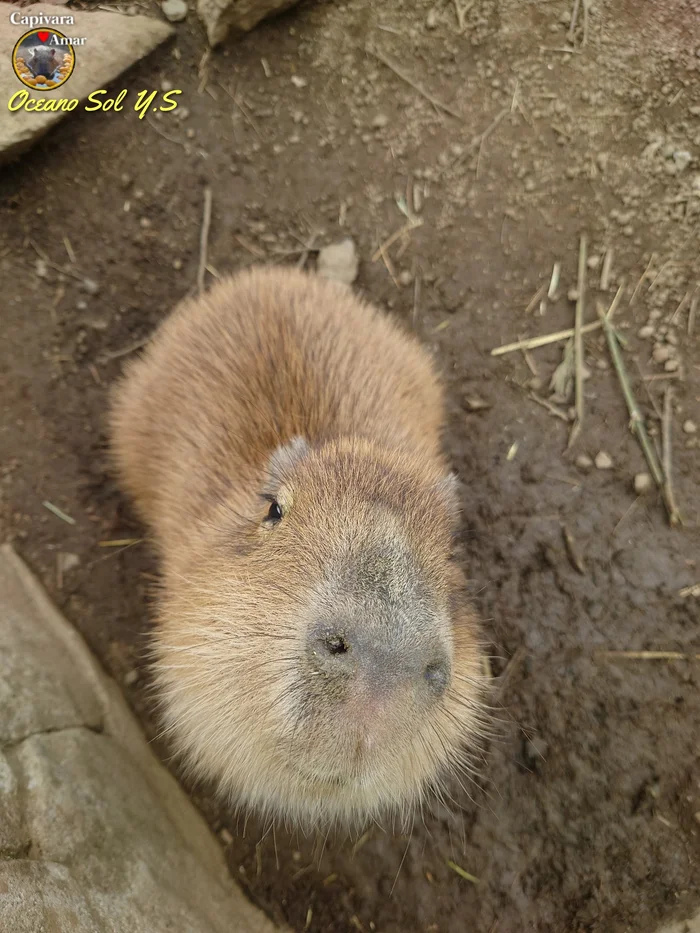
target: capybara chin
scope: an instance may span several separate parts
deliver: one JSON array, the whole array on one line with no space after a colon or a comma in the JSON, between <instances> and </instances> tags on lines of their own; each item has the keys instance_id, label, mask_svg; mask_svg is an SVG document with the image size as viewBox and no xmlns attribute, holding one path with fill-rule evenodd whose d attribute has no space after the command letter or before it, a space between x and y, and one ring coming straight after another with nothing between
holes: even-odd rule
<instances>
[{"instance_id":1,"label":"capybara chin","mask_svg":"<svg viewBox=\"0 0 700 933\"><path fill-rule=\"evenodd\" d=\"M459 507L454 481L441 451L443 396L429 357L418 342L345 287L298 271L260 268L221 281L205 296L183 302L164 323L115 389L111 417L114 461L120 480L152 532L160 554L162 578L154 637L155 669L166 725L178 750L198 775L211 779L233 801L302 828L333 824L349 828L396 813L405 815L451 771L462 767L482 723L484 685L477 629L451 549Z\"/></svg>"}]
</instances>

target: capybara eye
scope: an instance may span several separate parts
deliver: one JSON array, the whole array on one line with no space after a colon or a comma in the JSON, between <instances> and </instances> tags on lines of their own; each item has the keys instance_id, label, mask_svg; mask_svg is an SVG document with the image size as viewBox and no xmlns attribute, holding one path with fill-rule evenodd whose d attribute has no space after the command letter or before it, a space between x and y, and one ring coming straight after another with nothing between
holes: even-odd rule
<instances>
[{"instance_id":1,"label":"capybara eye","mask_svg":"<svg viewBox=\"0 0 700 933\"><path fill-rule=\"evenodd\" d=\"M271 503L267 516L267 520L276 523L282 519L283 515L282 509L277 501L273 500Z\"/></svg>"}]
</instances>

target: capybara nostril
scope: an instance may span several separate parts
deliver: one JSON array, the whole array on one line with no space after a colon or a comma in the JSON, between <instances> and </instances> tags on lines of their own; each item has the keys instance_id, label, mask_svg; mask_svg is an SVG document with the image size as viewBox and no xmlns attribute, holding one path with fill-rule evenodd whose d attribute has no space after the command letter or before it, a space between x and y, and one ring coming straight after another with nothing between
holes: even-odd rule
<instances>
[{"instance_id":1,"label":"capybara nostril","mask_svg":"<svg viewBox=\"0 0 700 933\"><path fill-rule=\"evenodd\" d=\"M340 634L328 634L322 639L323 645L327 651L332 656L348 654L350 647L344 636Z\"/></svg>"}]
</instances>

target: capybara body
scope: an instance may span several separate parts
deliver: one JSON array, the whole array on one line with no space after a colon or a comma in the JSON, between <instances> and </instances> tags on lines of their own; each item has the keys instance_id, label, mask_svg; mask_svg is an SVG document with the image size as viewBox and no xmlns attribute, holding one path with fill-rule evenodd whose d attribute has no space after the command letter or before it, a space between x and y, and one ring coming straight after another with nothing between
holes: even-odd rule
<instances>
[{"instance_id":1,"label":"capybara body","mask_svg":"<svg viewBox=\"0 0 700 933\"><path fill-rule=\"evenodd\" d=\"M290 269L253 269L218 283L206 296L183 302L164 323L115 389L111 418L115 465L122 484L152 532L161 558L162 579L154 637L155 670L165 721L176 746L197 774L214 780L230 799L301 826L359 823L409 809L465 760L481 721L483 684L476 626L451 549L458 507L456 489L440 447L444 397L430 359L419 343L344 286Z\"/></svg>"}]
</instances>

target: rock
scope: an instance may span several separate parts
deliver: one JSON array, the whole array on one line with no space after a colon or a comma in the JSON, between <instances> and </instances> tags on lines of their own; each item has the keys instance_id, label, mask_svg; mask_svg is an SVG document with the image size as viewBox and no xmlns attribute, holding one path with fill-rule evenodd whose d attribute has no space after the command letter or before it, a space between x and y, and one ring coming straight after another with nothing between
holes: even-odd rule
<instances>
[{"instance_id":1,"label":"rock","mask_svg":"<svg viewBox=\"0 0 700 933\"><path fill-rule=\"evenodd\" d=\"M161 7L164 16L171 22L180 22L186 19L188 12L188 4L183 0L164 0Z\"/></svg>"},{"instance_id":2,"label":"rock","mask_svg":"<svg viewBox=\"0 0 700 933\"><path fill-rule=\"evenodd\" d=\"M598 470L609 470L613 468L613 462L609 454L604 451L600 451L595 458L595 465Z\"/></svg>"},{"instance_id":3,"label":"rock","mask_svg":"<svg viewBox=\"0 0 700 933\"><path fill-rule=\"evenodd\" d=\"M385 128L388 124L389 120L386 114L380 113L375 116L372 122L372 127L376 129L380 129Z\"/></svg>"},{"instance_id":4,"label":"rock","mask_svg":"<svg viewBox=\"0 0 700 933\"><path fill-rule=\"evenodd\" d=\"M658 364L665 363L671 356L673 351L668 345L660 344L655 346L652 352L653 361Z\"/></svg>"},{"instance_id":5,"label":"rock","mask_svg":"<svg viewBox=\"0 0 700 933\"><path fill-rule=\"evenodd\" d=\"M80 563L80 558L77 554L69 552L58 552L57 557L57 569L61 575L65 574L76 568ZM105 328L99 325L96 329L103 329Z\"/></svg>"},{"instance_id":6,"label":"rock","mask_svg":"<svg viewBox=\"0 0 700 933\"><path fill-rule=\"evenodd\" d=\"M197 11L205 26L209 43L214 46L222 42L230 30L241 32L249 32L264 18L284 11L295 5L300 0L198 0Z\"/></svg>"},{"instance_id":7,"label":"rock","mask_svg":"<svg viewBox=\"0 0 700 933\"><path fill-rule=\"evenodd\" d=\"M641 327L638 332L638 336L642 339L649 339L655 336L655 330L653 325L648 324Z\"/></svg>"},{"instance_id":8,"label":"rock","mask_svg":"<svg viewBox=\"0 0 700 933\"><path fill-rule=\"evenodd\" d=\"M7 544L0 549L0 715L0 801L0 923L3 933L36 933L41 930L101 933L118 930L146 933L186 930L190 933L274 933L276 927L246 899L228 872L220 845L167 769L156 759L114 682L104 674L78 634L53 606L26 567Z\"/></svg>"},{"instance_id":9,"label":"rock","mask_svg":"<svg viewBox=\"0 0 700 933\"><path fill-rule=\"evenodd\" d=\"M592 459L588 455L584 454L581 454L576 457L575 462L575 466L583 472L589 472L592 468L594 464Z\"/></svg>"},{"instance_id":10,"label":"rock","mask_svg":"<svg viewBox=\"0 0 700 933\"><path fill-rule=\"evenodd\" d=\"M685 170L692 161L692 154L686 150L675 150L672 156L676 171L681 172Z\"/></svg>"},{"instance_id":11,"label":"rock","mask_svg":"<svg viewBox=\"0 0 700 933\"><path fill-rule=\"evenodd\" d=\"M668 359L664 365L664 370L667 372L673 372L677 371L680 367L680 363L678 359Z\"/></svg>"},{"instance_id":12,"label":"rock","mask_svg":"<svg viewBox=\"0 0 700 933\"><path fill-rule=\"evenodd\" d=\"M84 291L91 295L95 295L99 293L100 287L98 283L91 279L87 278L83 280L82 286Z\"/></svg>"},{"instance_id":13,"label":"rock","mask_svg":"<svg viewBox=\"0 0 700 933\"><path fill-rule=\"evenodd\" d=\"M653 481L651 476L649 473L643 472L635 475L634 480L634 490L637 495L643 495L649 492L653 487Z\"/></svg>"},{"instance_id":14,"label":"rock","mask_svg":"<svg viewBox=\"0 0 700 933\"><path fill-rule=\"evenodd\" d=\"M76 49L76 65L69 82L65 86L41 93L41 100L64 99L78 99L82 103L92 91L106 88L124 71L144 57L173 33L172 27L162 21L142 15L129 16L103 11L90 12L71 10L76 22L70 28L70 35L87 36L88 42ZM20 27L14 28L5 23L0 33L0 99L6 102L0 110L0 164L10 161L29 148L52 127L65 117L68 112L63 110L35 112L22 109L10 111L9 104L16 93L31 95L30 89L20 85L11 67L12 50L22 31ZM33 4L22 8L23 15L66 15L64 7ZM82 108L78 105L73 112L80 112Z\"/></svg>"},{"instance_id":15,"label":"rock","mask_svg":"<svg viewBox=\"0 0 700 933\"><path fill-rule=\"evenodd\" d=\"M403 286L410 286L413 282L413 273L409 270L402 270L398 277L399 284Z\"/></svg>"},{"instance_id":16,"label":"rock","mask_svg":"<svg viewBox=\"0 0 700 933\"><path fill-rule=\"evenodd\" d=\"M683 424L683 429L684 433L689 434L695 434L697 431L697 426L695 422L688 418Z\"/></svg>"},{"instance_id":17,"label":"rock","mask_svg":"<svg viewBox=\"0 0 700 933\"><path fill-rule=\"evenodd\" d=\"M320 250L317 261L317 272L321 277L351 285L357 277L359 264L355 245L352 239L348 238L337 243L327 246Z\"/></svg>"}]
</instances>

